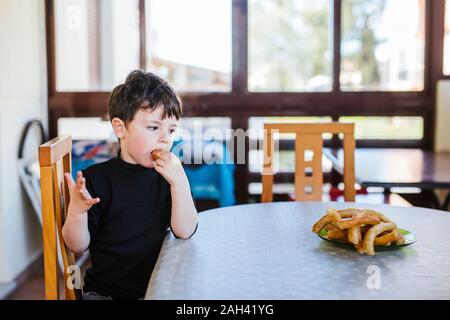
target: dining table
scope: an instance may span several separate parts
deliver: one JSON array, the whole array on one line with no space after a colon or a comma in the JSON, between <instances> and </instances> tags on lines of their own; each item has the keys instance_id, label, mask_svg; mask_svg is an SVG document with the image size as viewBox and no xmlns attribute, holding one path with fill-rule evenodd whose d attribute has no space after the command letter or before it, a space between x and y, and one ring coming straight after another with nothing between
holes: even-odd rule
<instances>
[{"instance_id":1,"label":"dining table","mask_svg":"<svg viewBox=\"0 0 450 320\"><path fill-rule=\"evenodd\" d=\"M450 202L450 165L450 152L438 152L414 148L355 148L355 174L356 182L363 187L381 187L389 192L390 188L409 188L413 187L429 191L440 190L444 194L442 202L437 195L432 194L437 208L448 209ZM323 152L326 157L331 161L333 167L338 173L343 174L344 165L342 149L335 149L325 148Z\"/></svg>"},{"instance_id":2,"label":"dining table","mask_svg":"<svg viewBox=\"0 0 450 320\"><path fill-rule=\"evenodd\" d=\"M163 242L159 255L148 284L145 299L158 300L269 300L335 299L450 299L450 212L418 207L407 207L347 202L302 202L289 201L279 202L246 204L213 209L199 213L198 228L195 234L187 240L177 238L169 232ZM328 208L343 209L356 207L376 210L394 220L398 227L411 232L417 241L406 246L392 246L376 251L374 256L358 254L352 246L328 241L312 232L312 225L325 214Z\"/></svg>"}]
</instances>

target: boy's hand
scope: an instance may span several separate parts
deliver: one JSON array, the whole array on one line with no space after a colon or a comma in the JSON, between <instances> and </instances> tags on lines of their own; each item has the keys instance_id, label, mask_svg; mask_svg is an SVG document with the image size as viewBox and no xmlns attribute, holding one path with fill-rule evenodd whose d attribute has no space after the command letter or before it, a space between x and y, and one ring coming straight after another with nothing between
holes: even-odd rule
<instances>
[{"instance_id":1,"label":"boy's hand","mask_svg":"<svg viewBox=\"0 0 450 320\"><path fill-rule=\"evenodd\" d=\"M75 213L81 214L86 212L95 204L100 203L100 198L93 199L87 190L85 184L85 179L82 175L82 171L78 171L76 181L75 183L70 173L65 173L64 175L66 179L69 188L70 196L69 211Z\"/></svg>"},{"instance_id":2,"label":"boy's hand","mask_svg":"<svg viewBox=\"0 0 450 320\"><path fill-rule=\"evenodd\" d=\"M153 158L155 162L155 170L162 175L171 186L177 185L186 182L187 178L184 171L181 163L179 159L172 153L166 150L162 149L156 149L151 152Z\"/></svg>"}]
</instances>

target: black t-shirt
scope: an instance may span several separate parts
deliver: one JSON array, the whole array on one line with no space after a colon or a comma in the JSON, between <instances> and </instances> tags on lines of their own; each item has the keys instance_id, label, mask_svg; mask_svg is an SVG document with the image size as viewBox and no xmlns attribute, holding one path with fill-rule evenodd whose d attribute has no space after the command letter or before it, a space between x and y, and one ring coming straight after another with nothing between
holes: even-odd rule
<instances>
[{"instance_id":1,"label":"black t-shirt","mask_svg":"<svg viewBox=\"0 0 450 320\"><path fill-rule=\"evenodd\" d=\"M137 299L144 296L149 279L157 259L164 238L169 230L171 213L171 201L170 186L164 178L153 169L146 168L137 164L131 164L124 161L119 156L110 160L90 167L83 171L83 175L86 179L86 187L93 198L100 197L100 202L92 207L88 212L88 227L90 235L90 243L89 247L92 265L86 272L84 292L94 291L102 295L110 296L116 299Z\"/></svg>"}]
</instances>

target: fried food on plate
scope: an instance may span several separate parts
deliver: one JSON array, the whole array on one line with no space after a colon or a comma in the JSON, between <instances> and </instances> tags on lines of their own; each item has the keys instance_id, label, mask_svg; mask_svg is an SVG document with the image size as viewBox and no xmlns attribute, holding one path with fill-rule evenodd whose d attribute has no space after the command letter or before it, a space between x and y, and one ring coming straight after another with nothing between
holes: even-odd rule
<instances>
[{"instance_id":1,"label":"fried food on plate","mask_svg":"<svg viewBox=\"0 0 450 320\"><path fill-rule=\"evenodd\" d=\"M323 217L322 217L312 226L312 231L317 234L321 233L322 229L326 231L326 238L330 240L334 240L354 245L356 251L361 254L375 255L375 246L389 246L393 244L400 245L405 244L405 238L392 220L383 214L377 211L369 209L361 209L353 208L338 210L330 208Z\"/></svg>"},{"instance_id":2,"label":"fried food on plate","mask_svg":"<svg viewBox=\"0 0 450 320\"><path fill-rule=\"evenodd\" d=\"M327 231L332 230L340 230L339 228L332 223L330 223L326 224L323 228L324 229Z\"/></svg>"},{"instance_id":3,"label":"fried food on plate","mask_svg":"<svg viewBox=\"0 0 450 320\"><path fill-rule=\"evenodd\" d=\"M403 245L405 243L405 239L404 235L399 232L398 233L398 237L395 241L396 245Z\"/></svg>"},{"instance_id":4,"label":"fried food on plate","mask_svg":"<svg viewBox=\"0 0 450 320\"><path fill-rule=\"evenodd\" d=\"M399 234L397 230L398 229L395 229L390 232L389 232L384 235L380 234L381 235L374 240L374 245L377 246L387 246L389 245L397 239L399 238Z\"/></svg>"},{"instance_id":5,"label":"fried food on plate","mask_svg":"<svg viewBox=\"0 0 450 320\"><path fill-rule=\"evenodd\" d=\"M327 225L332 223L332 220L330 216L329 215L325 215L313 225L312 230L313 232L317 234Z\"/></svg>"},{"instance_id":6,"label":"fried food on plate","mask_svg":"<svg viewBox=\"0 0 450 320\"><path fill-rule=\"evenodd\" d=\"M312 230L314 233L318 234L324 227L328 228L332 228L330 224L336 227L336 223L342 221L346 218L350 218L357 213L360 212L360 209L355 209L350 209L338 210L332 209L328 209L326 214L313 225Z\"/></svg>"},{"instance_id":7,"label":"fried food on plate","mask_svg":"<svg viewBox=\"0 0 450 320\"><path fill-rule=\"evenodd\" d=\"M347 230L342 230L336 229L338 230L329 230L327 233L327 238L331 240L336 240L346 242L348 243L348 239Z\"/></svg>"},{"instance_id":8,"label":"fried food on plate","mask_svg":"<svg viewBox=\"0 0 450 320\"><path fill-rule=\"evenodd\" d=\"M334 209L328 209L326 215L324 216L318 221L313 225L312 230L314 233L318 233L325 227L331 224L337 223L338 222L342 220L342 218L338 212Z\"/></svg>"},{"instance_id":9,"label":"fried food on plate","mask_svg":"<svg viewBox=\"0 0 450 320\"><path fill-rule=\"evenodd\" d=\"M392 222L388 223L383 222L370 228L366 233L363 240L363 246L366 254L369 255L374 255L375 253L374 246L374 242L377 236L381 233L385 231L391 231L396 229L396 225Z\"/></svg>"},{"instance_id":10,"label":"fried food on plate","mask_svg":"<svg viewBox=\"0 0 450 320\"><path fill-rule=\"evenodd\" d=\"M393 221L381 213L377 211L369 209L365 209L364 211L369 214L372 214L378 217L383 222L391 222Z\"/></svg>"},{"instance_id":11,"label":"fried food on plate","mask_svg":"<svg viewBox=\"0 0 450 320\"><path fill-rule=\"evenodd\" d=\"M361 242L362 238L361 231L361 224L358 224L353 226L348 229L348 238L349 242L355 244L355 245Z\"/></svg>"},{"instance_id":12,"label":"fried food on plate","mask_svg":"<svg viewBox=\"0 0 450 320\"><path fill-rule=\"evenodd\" d=\"M340 221L340 222L336 223L339 229L347 229L357 225L374 225L380 223L381 221L376 215L370 214L360 214L362 215L357 215L357 216L350 219Z\"/></svg>"},{"instance_id":13,"label":"fried food on plate","mask_svg":"<svg viewBox=\"0 0 450 320\"><path fill-rule=\"evenodd\" d=\"M340 214L343 219L348 218L350 218L363 211L362 209L352 208L346 208L348 209L337 210L339 214Z\"/></svg>"}]
</instances>

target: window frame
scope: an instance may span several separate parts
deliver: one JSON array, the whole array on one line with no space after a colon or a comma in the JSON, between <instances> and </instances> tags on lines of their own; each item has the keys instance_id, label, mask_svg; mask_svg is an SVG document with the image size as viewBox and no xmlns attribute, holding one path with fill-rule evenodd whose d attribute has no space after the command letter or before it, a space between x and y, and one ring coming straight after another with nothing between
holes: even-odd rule
<instances>
[{"instance_id":1,"label":"window frame","mask_svg":"<svg viewBox=\"0 0 450 320\"><path fill-rule=\"evenodd\" d=\"M340 63L341 19L341 5L343 0L333 0L333 84L331 92L249 92L247 83L248 69L247 24L248 0L232 0L232 83L230 92L218 93L209 93L189 92L180 94L184 105L183 115L189 117L226 116L232 119L232 128L248 130L248 118L252 116L273 116L283 114L283 116L330 116L336 121L341 116L419 116L424 118L424 134L422 140L359 140L357 146L372 147L399 147L432 149L434 142L436 81L442 79L450 79L443 72L444 15L445 0L425 0L425 51L424 87L422 91L405 92L397 91L341 91L339 85ZM58 117L77 117L104 116L107 111L107 102L110 92L56 92L55 73L55 29L53 7L54 0L46 0L47 69L48 75L49 135L54 138L57 134L56 127ZM145 68L145 0L139 0L140 42L140 67ZM247 166L238 166L236 173L236 193L241 200L247 195L248 171Z\"/></svg>"}]
</instances>

